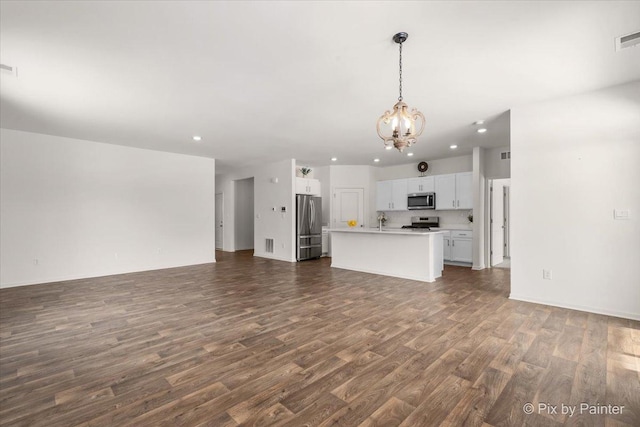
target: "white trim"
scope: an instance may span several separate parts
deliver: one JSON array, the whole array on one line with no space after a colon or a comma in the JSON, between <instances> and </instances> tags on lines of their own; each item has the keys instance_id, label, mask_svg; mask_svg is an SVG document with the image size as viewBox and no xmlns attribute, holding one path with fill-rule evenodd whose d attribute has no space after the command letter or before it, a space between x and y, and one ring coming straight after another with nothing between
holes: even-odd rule
<instances>
[{"instance_id":1,"label":"white trim","mask_svg":"<svg viewBox=\"0 0 640 427\"><path fill-rule=\"evenodd\" d=\"M616 317L640 321L640 314L636 313L630 313L594 307L571 304L561 303L556 301L544 300L539 299L522 295L518 295L510 294L509 299L526 302L545 305L558 307L575 310Z\"/></svg>"},{"instance_id":2,"label":"white trim","mask_svg":"<svg viewBox=\"0 0 640 427\"><path fill-rule=\"evenodd\" d=\"M267 259L271 259L279 261L290 262L297 262L297 260L296 259L292 259L270 255L262 254L258 254L254 252L253 256Z\"/></svg>"},{"instance_id":3,"label":"white trim","mask_svg":"<svg viewBox=\"0 0 640 427\"><path fill-rule=\"evenodd\" d=\"M106 272L94 275L86 276L80 275L62 276L45 279L46 281L37 280L33 281L21 282L4 283L0 288L1 289L24 286L40 285L71 281L100 278L119 275L155 271L175 268L201 265L213 263L217 263L215 258L209 262L200 262L193 264L181 264L165 266L158 268L135 270L127 270L111 272Z\"/></svg>"}]
</instances>

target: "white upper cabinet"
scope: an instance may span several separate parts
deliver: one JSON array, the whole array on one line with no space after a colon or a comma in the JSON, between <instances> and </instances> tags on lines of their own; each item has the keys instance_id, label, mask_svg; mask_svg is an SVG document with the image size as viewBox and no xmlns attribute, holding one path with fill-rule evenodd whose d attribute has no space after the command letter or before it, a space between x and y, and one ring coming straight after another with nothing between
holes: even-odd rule
<instances>
[{"instance_id":1,"label":"white upper cabinet","mask_svg":"<svg viewBox=\"0 0 640 427\"><path fill-rule=\"evenodd\" d=\"M376 211L394 211L407 210L407 194L436 192L436 210L473 209L472 172L457 173L415 178L377 181L376 206Z\"/></svg>"},{"instance_id":2,"label":"white upper cabinet","mask_svg":"<svg viewBox=\"0 0 640 427\"><path fill-rule=\"evenodd\" d=\"M296 194L314 195L319 196L321 195L321 184L319 180L315 179L302 178L296 177Z\"/></svg>"},{"instance_id":3,"label":"white upper cabinet","mask_svg":"<svg viewBox=\"0 0 640 427\"><path fill-rule=\"evenodd\" d=\"M456 209L473 209L472 177L472 172L468 172L464 173L456 173Z\"/></svg>"},{"instance_id":4,"label":"white upper cabinet","mask_svg":"<svg viewBox=\"0 0 640 427\"><path fill-rule=\"evenodd\" d=\"M407 193L411 194L415 193L419 193L434 192L434 177L432 176L427 177L411 178L407 180Z\"/></svg>"},{"instance_id":5,"label":"white upper cabinet","mask_svg":"<svg viewBox=\"0 0 640 427\"><path fill-rule=\"evenodd\" d=\"M376 210L381 211L390 211L407 210L407 179L397 179L399 180L377 181L376 206Z\"/></svg>"},{"instance_id":6,"label":"white upper cabinet","mask_svg":"<svg viewBox=\"0 0 640 427\"><path fill-rule=\"evenodd\" d=\"M440 210L473 209L472 175L471 171L457 174L435 175L436 210Z\"/></svg>"},{"instance_id":7,"label":"white upper cabinet","mask_svg":"<svg viewBox=\"0 0 640 427\"><path fill-rule=\"evenodd\" d=\"M436 210L445 210L456 209L456 194L455 190L456 186L456 174L447 174L445 175L435 175L435 182L436 204Z\"/></svg>"}]
</instances>

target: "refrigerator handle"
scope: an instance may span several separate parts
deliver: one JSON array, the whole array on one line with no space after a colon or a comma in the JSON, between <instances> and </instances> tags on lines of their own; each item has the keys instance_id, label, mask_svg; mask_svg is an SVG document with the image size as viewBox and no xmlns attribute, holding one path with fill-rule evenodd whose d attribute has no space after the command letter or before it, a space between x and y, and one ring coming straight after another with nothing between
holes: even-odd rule
<instances>
[{"instance_id":1,"label":"refrigerator handle","mask_svg":"<svg viewBox=\"0 0 640 427\"><path fill-rule=\"evenodd\" d=\"M313 230L313 226L315 215L315 206L313 200L314 199L310 199L310 206L311 210L310 221L310 231L312 234Z\"/></svg>"}]
</instances>

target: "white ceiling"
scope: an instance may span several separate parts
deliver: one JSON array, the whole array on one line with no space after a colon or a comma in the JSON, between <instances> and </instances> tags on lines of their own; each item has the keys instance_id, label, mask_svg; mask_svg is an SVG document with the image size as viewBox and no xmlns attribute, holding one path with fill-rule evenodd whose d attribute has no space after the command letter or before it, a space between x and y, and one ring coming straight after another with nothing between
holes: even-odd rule
<instances>
[{"instance_id":1,"label":"white ceiling","mask_svg":"<svg viewBox=\"0 0 640 427\"><path fill-rule=\"evenodd\" d=\"M300 164L328 165L332 156L338 157L338 164L372 164L373 157L381 157L381 166L468 154L473 146L503 146L508 144L508 118L505 112L515 106L640 79L640 46L616 53L613 38L640 30L640 1L539 2L510 1L376 2L207 2L98 1L2 2L0 10L0 62L18 67L18 78L1 75L1 127L216 158L219 173L240 166L295 157ZM404 101L426 114L427 128L410 158L396 151L385 151L375 131L375 120L396 102L398 87L398 49L391 36L400 30L410 33L404 48ZM475 133L472 121L486 118L489 131L482 135ZM195 133L204 137L198 144L190 139ZM455 152L448 148L451 143L460 146Z\"/></svg>"}]
</instances>

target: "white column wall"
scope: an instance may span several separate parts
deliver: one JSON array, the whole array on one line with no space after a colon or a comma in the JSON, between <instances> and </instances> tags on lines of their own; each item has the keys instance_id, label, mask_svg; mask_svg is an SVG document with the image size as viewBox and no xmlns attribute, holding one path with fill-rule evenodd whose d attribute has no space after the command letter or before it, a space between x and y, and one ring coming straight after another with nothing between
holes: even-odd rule
<instances>
[{"instance_id":1,"label":"white column wall","mask_svg":"<svg viewBox=\"0 0 640 427\"><path fill-rule=\"evenodd\" d=\"M512 109L511 140L512 157L511 174L511 246L512 265L511 298L636 319L640 319L640 170L640 81L583 94ZM614 209L630 210L630 219L614 220ZM552 280L543 280L543 269L551 270Z\"/></svg>"}]
</instances>

